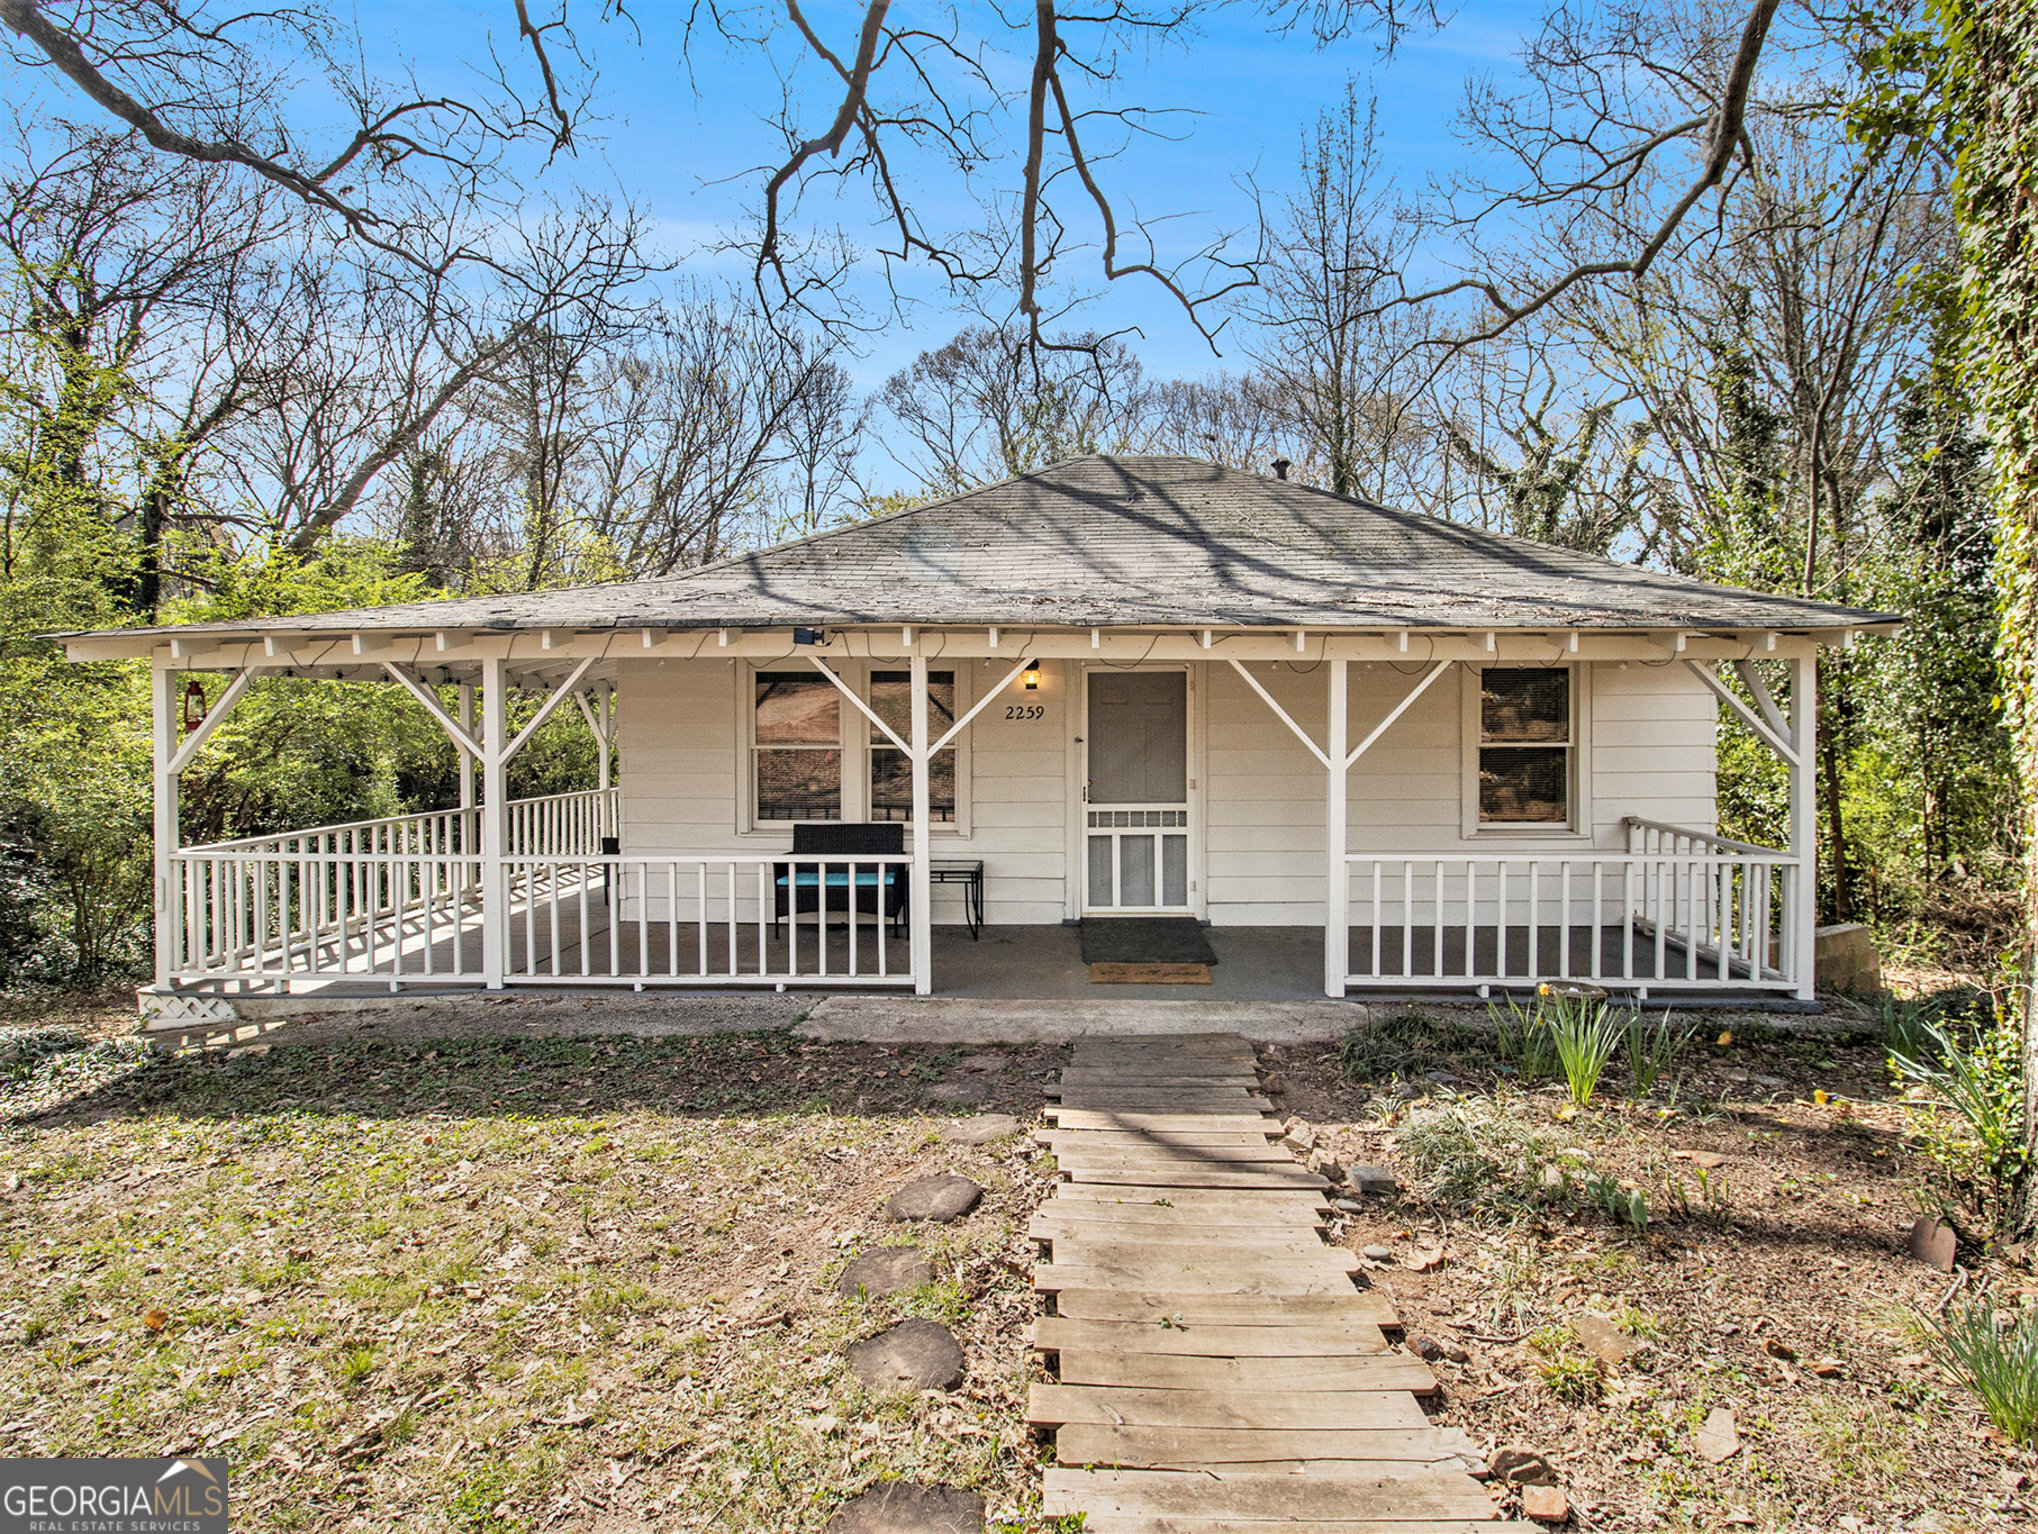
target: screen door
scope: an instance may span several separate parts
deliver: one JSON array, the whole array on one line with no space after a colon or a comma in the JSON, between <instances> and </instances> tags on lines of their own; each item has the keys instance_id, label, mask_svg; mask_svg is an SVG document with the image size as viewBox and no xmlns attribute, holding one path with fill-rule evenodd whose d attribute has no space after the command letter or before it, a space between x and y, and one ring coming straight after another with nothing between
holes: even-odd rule
<instances>
[{"instance_id":1,"label":"screen door","mask_svg":"<svg viewBox=\"0 0 2038 1534\"><path fill-rule=\"evenodd\" d=\"M1187 674L1178 670L1087 673L1085 911L1176 911L1189 909L1189 839Z\"/></svg>"}]
</instances>

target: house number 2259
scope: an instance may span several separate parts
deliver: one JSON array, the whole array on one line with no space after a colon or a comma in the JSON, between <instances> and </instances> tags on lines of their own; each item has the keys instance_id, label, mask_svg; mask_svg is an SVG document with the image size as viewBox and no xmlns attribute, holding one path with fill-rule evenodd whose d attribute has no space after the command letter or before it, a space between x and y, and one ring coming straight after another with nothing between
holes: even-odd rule
<instances>
[{"instance_id":1,"label":"house number 2259","mask_svg":"<svg viewBox=\"0 0 2038 1534\"><path fill-rule=\"evenodd\" d=\"M1019 704L1007 706L1004 717L1008 720L1036 720L1044 717L1046 710L1043 704Z\"/></svg>"}]
</instances>

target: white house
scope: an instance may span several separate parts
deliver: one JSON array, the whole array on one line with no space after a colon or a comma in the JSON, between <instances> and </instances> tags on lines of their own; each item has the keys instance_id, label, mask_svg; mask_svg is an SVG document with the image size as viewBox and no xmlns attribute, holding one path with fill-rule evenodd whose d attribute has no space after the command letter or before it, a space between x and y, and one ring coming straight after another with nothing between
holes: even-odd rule
<instances>
[{"instance_id":1,"label":"white house","mask_svg":"<svg viewBox=\"0 0 2038 1534\"><path fill-rule=\"evenodd\" d=\"M1083 458L922 507L663 579L311 616L63 636L73 660L149 656L155 668L158 993L376 986L934 986L935 925L1050 926L1174 912L1223 928L1321 929L1323 991L1510 988L1570 976L1641 994L1693 988L1811 995L1815 652L1898 622L1896 617L1684 580L1182 458ZM461 809L203 846L176 846L178 774L255 678L281 674L400 685L448 731L467 763ZM617 747L618 777L578 795L508 802L504 768L531 735L504 729L510 689L539 689ZM1723 721L1751 730L1790 767L1791 846L1762 849L1715 835L1715 738ZM233 678L202 724L179 737L179 700L195 671Z\"/></svg>"}]
</instances>

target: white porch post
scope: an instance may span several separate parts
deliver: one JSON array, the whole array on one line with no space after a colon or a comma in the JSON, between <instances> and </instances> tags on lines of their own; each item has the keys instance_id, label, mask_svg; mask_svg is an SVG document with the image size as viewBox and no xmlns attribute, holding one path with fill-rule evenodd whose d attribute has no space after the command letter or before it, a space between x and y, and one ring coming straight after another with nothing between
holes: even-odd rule
<instances>
[{"instance_id":1,"label":"white porch post","mask_svg":"<svg viewBox=\"0 0 2038 1534\"><path fill-rule=\"evenodd\" d=\"M462 809L471 809L475 803L475 761L473 755L455 743L459 758L459 804ZM458 724L471 736L474 731L474 688L472 683L461 683L458 688Z\"/></svg>"},{"instance_id":2,"label":"white porch post","mask_svg":"<svg viewBox=\"0 0 2038 1534\"><path fill-rule=\"evenodd\" d=\"M1329 705L1327 738L1326 853L1326 906L1324 940L1324 984L1326 995L1337 999L1345 995L1350 943L1347 872L1348 822L1348 662L1342 658L1329 661Z\"/></svg>"},{"instance_id":3,"label":"white porch post","mask_svg":"<svg viewBox=\"0 0 2038 1534\"><path fill-rule=\"evenodd\" d=\"M1790 850L1796 862L1792 908L1788 914L1790 951L1795 960L1798 998L1809 1001L1816 997L1814 958L1818 880L1817 817L1814 796L1814 773L1816 757L1817 653L1792 659L1790 738L1796 759L1789 772Z\"/></svg>"},{"instance_id":4,"label":"white porch post","mask_svg":"<svg viewBox=\"0 0 2038 1534\"><path fill-rule=\"evenodd\" d=\"M167 986L180 962L181 892L176 888L174 855L179 843L179 775L173 763L177 752L177 705L180 674L159 656L152 674L153 814L154 840L154 912L155 984Z\"/></svg>"},{"instance_id":5,"label":"white porch post","mask_svg":"<svg viewBox=\"0 0 2038 1534\"><path fill-rule=\"evenodd\" d=\"M911 707L912 821L913 843L909 882L909 918L910 948L915 994L931 993L930 733L929 729L928 670L925 654L916 652L911 659Z\"/></svg>"},{"instance_id":6,"label":"white porch post","mask_svg":"<svg viewBox=\"0 0 2038 1534\"><path fill-rule=\"evenodd\" d=\"M495 656L482 661L483 678L482 793L480 834L483 906L482 959L485 984L490 989L502 989L508 964L509 905L505 866L507 805L506 776L508 733L506 727L506 661Z\"/></svg>"}]
</instances>

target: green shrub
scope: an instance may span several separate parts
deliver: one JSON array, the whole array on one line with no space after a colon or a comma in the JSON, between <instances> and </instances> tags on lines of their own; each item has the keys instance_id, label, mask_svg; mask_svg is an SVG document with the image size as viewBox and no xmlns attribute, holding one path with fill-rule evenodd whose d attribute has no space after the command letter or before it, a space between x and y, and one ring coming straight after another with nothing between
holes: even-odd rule
<instances>
[{"instance_id":1,"label":"green shrub","mask_svg":"<svg viewBox=\"0 0 2038 1534\"><path fill-rule=\"evenodd\" d=\"M1629 1015L1625 1031L1632 1098L1638 1100L1647 1095L1687 1048L1697 1028L1695 1021L1680 1028L1673 1025L1668 1010L1653 1025L1644 1021L1639 1012Z\"/></svg>"},{"instance_id":2,"label":"green shrub","mask_svg":"<svg viewBox=\"0 0 2038 1534\"><path fill-rule=\"evenodd\" d=\"M1961 1190L1971 1194L1991 1223L2000 1215L2025 1170L2022 1028L2013 1018L1999 1017L1971 1040L1931 1019L1916 1022L1919 1048L1915 1054L1890 1053L1889 1064L1899 1079L1920 1084L1953 1109L1965 1126L1964 1133L1936 1113L1913 1114L1913 1123L1926 1141L1927 1153Z\"/></svg>"},{"instance_id":3,"label":"green shrub","mask_svg":"<svg viewBox=\"0 0 2038 1534\"><path fill-rule=\"evenodd\" d=\"M1604 999L1550 996L1544 1003L1550 1010L1549 1031L1572 1102L1580 1108L1589 1105L1605 1066L1626 1033L1631 1015L1614 1010Z\"/></svg>"}]
</instances>

